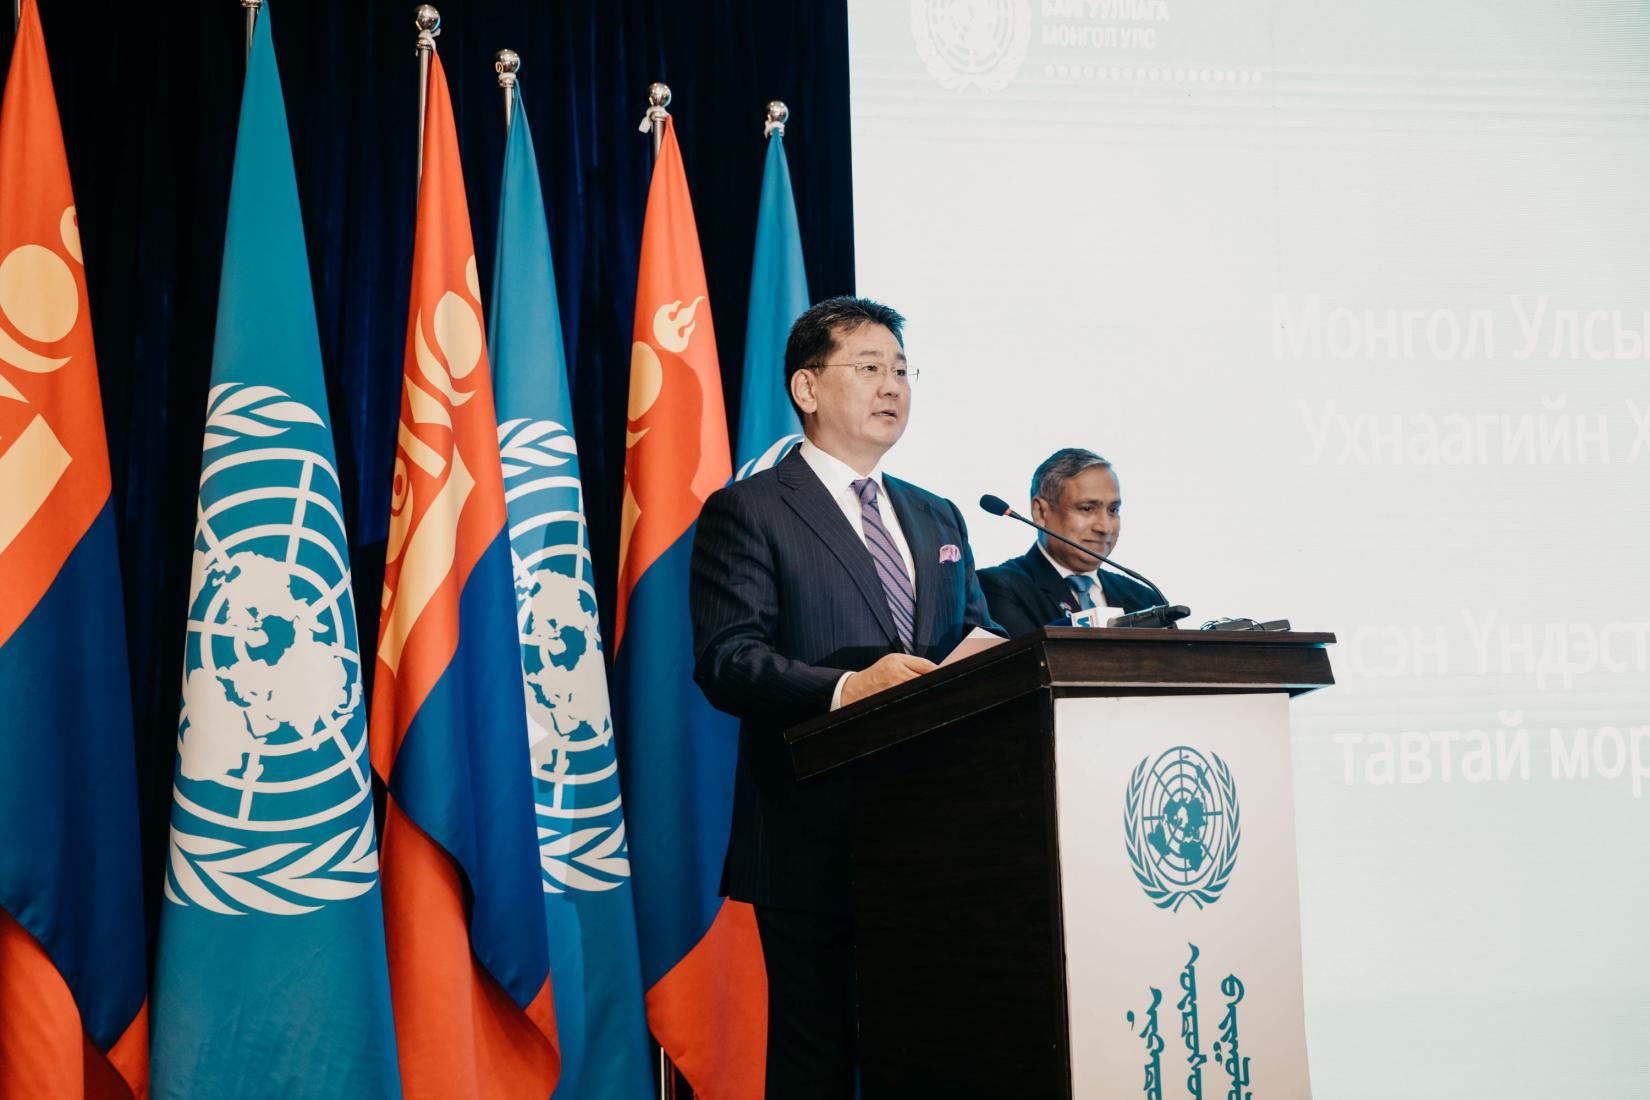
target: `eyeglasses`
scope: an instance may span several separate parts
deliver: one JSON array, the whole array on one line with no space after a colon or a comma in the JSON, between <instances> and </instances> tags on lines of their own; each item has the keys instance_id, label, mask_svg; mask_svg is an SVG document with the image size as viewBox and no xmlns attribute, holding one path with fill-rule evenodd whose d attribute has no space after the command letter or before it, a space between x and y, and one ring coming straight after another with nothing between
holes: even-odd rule
<instances>
[{"instance_id":1,"label":"eyeglasses","mask_svg":"<svg viewBox=\"0 0 1650 1100\"><path fill-rule=\"evenodd\" d=\"M868 361L864 362L841 361L841 362L820 364L820 369L835 366L851 367L856 378L865 381L877 380L879 382L891 375L895 382L908 384L913 383L918 379L921 370L902 364L889 365L881 362Z\"/></svg>"}]
</instances>

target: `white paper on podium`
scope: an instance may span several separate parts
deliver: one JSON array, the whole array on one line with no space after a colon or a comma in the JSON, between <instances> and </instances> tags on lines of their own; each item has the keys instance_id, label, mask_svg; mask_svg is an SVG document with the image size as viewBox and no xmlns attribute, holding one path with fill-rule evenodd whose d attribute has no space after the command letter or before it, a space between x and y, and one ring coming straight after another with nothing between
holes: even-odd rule
<instances>
[{"instance_id":1,"label":"white paper on podium","mask_svg":"<svg viewBox=\"0 0 1650 1100\"><path fill-rule=\"evenodd\" d=\"M1006 640L975 626L939 664L939 667L944 667L1000 644Z\"/></svg>"}]
</instances>

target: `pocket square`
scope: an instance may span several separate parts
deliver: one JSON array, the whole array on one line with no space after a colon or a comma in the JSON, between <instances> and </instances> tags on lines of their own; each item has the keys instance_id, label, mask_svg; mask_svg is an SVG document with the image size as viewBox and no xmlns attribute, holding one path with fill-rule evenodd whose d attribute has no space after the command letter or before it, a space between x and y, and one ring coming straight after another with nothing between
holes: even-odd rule
<instances>
[{"instance_id":1,"label":"pocket square","mask_svg":"<svg viewBox=\"0 0 1650 1100\"><path fill-rule=\"evenodd\" d=\"M939 551L939 562L943 564L949 562L961 562L961 552L958 546L954 544L944 544Z\"/></svg>"}]
</instances>

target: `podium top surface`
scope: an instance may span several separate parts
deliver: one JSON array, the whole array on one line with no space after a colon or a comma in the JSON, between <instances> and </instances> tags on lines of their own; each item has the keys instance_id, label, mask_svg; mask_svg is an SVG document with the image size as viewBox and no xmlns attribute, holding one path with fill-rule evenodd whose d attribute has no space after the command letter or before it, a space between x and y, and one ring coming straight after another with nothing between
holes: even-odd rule
<instances>
[{"instance_id":1,"label":"podium top surface","mask_svg":"<svg viewBox=\"0 0 1650 1100\"><path fill-rule=\"evenodd\" d=\"M1048 690L1057 695L1106 695L1286 692L1293 696L1334 684L1326 647L1336 642L1333 633L1047 627L996 646L884 692L785 730L797 776L804 778L850 762L1033 691Z\"/></svg>"}]
</instances>

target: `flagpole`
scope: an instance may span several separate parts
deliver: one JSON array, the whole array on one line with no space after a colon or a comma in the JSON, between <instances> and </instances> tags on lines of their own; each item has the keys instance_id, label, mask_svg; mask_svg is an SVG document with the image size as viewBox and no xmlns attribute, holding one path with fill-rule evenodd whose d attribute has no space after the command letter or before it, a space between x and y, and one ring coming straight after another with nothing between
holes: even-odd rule
<instances>
[{"instance_id":1,"label":"flagpole","mask_svg":"<svg viewBox=\"0 0 1650 1100\"><path fill-rule=\"evenodd\" d=\"M664 130L662 122L670 116L667 108L673 96L668 85L661 82L654 82L649 85L647 94L649 105L640 128L650 133L653 158L655 162L661 150ZM662 1043L658 1047L659 1087L660 1100L671 1100L675 1097L676 1071Z\"/></svg>"},{"instance_id":2,"label":"flagpole","mask_svg":"<svg viewBox=\"0 0 1650 1100\"><path fill-rule=\"evenodd\" d=\"M654 82L649 85L647 94L649 105L640 127L641 131L650 133L653 158L656 162L661 149L664 130L663 123L669 116L667 108L673 97L669 86L661 82ZM674 1100L676 1080L675 1069L661 1041L658 1045L659 1093L660 1100Z\"/></svg>"},{"instance_id":3,"label":"flagpole","mask_svg":"<svg viewBox=\"0 0 1650 1100\"><path fill-rule=\"evenodd\" d=\"M668 85L661 82L653 82L648 89L649 106L641 126L642 131L651 133L653 155L656 160L662 146L663 134L662 122L669 117L668 107L672 98L671 90Z\"/></svg>"},{"instance_id":4,"label":"flagpole","mask_svg":"<svg viewBox=\"0 0 1650 1100\"><path fill-rule=\"evenodd\" d=\"M513 50L506 48L498 51L495 55L495 70L498 75L497 80L503 94L506 137L508 135L512 120L514 93L518 72L521 62L519 55Z\"/></svg>"},{"instance_id":5,"label":"flagpole","mask_svg":"<svg viewBox=\"0 0 1650 1100\"><path fill-rule=\"evenodd\" d=\"M263 0L240 0L244 12L245 24L245 59L249 63L257 17Z\"/></svg>"},{"instance_id":6,"label":"flagpole","mask_svg":"<svg viewBox=\"0 0 1650 1100\"><path fill-rule=\"evenodd\" d=\"M434 39L440 32L440 13L432 4L420 4L415 12L415 24L418 30L416 50L419 62L418 135L418 174L421 179L424 136L424 125L430 64L436 46Z\"/></svg>"}]
</instances>

